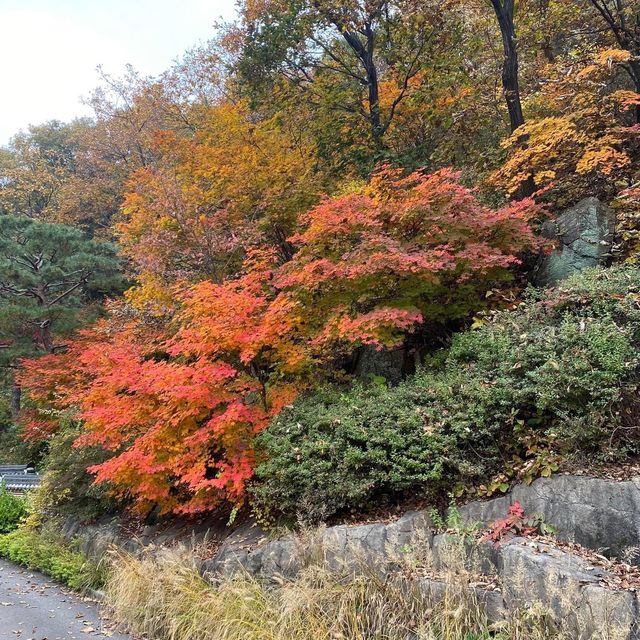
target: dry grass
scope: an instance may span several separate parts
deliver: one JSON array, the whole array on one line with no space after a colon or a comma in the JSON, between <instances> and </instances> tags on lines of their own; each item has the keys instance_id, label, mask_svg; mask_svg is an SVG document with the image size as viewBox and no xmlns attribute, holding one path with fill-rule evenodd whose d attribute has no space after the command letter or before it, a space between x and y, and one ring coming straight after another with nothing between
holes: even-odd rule
<instances>
[{"instance_id":1,"label":"dry grass","mask_svg":"<svg viewBox=\"0 0 640 640\"><path fill-rule=\"evenodd\" d=\"M374 572L336 573L312 564L294 580L282 580L279 584L267 586L245 574L210 582L200 576L190 554L173 549L152 557L138 559L125 555L116 556L107 587L107 598L115 618L126 623L128 631L156 640L478 640L486 638L522 640L546 640L559 637L544 625L544 612L531 612L527 616L491 627L472 593L461 587L460 574L436 606L432 606L410 575L397 575L383 579Z\"/></svg>"}]
</instances>

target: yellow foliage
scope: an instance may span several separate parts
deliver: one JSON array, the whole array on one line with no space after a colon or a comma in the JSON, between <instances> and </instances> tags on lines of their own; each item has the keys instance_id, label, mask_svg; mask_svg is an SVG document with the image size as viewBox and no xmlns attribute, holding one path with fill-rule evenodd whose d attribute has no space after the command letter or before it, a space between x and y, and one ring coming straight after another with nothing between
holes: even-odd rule
<instances>
[{"instance_id":1,"label":"yellow foliage","mask_svg":"<svg viewBox=\"0 0 640 640\"><path fill-rule=\"evenodd\" d=\"M219 283L241 266L245 250L267 238L274 245L286 243L286 238L293 232L299 214L317 201L319 176L314 170L313 149L291 138L280 128L268 121L254 122L245 104L226 103L210 109L200 129L191 139L167 131L157 133L155 143L159 161L154 168L147 167L134 173L125 196L118 232L123 251L135 266L140 284L127 295L136 308L152 306L164 313L167 307L172 308L172 285L209 279Z\"/></svg>"},{"instance_id":2,"label":"yellow foliage","mask_svg":"<svg viewBox=\"0 0 640 640\"><path fill-rule=\"evenodd\" d=\"M565 205L588 193L615 193L617 182L631 183L635 169L633 159L633 143L639 132L634 126L630 109L640 103L640 95L628 90L611 91L610 87L619 70L616 66L628 59L628 51L606 50L596 55L591 62L579 70L559 71L558 81L547 83L542 98L553 115L528 121L502 143L510 152L503 166L491 176L491 182L510 195L516 194L523 183L532 178L538 188L552 188L555 204Z\"/></svg>"}]
</instances>

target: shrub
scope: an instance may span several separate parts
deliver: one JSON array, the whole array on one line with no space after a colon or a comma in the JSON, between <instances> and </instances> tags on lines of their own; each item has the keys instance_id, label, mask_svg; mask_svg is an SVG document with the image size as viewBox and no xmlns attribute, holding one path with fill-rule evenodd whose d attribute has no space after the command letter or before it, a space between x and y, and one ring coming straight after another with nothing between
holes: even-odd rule
<instances>
[{"instance_id":1,"label":"shrub","mask_svg":"<svg viewBox=\"0 0 640 640\"><path fill-rule=\"evenodd\" d=\"M0 533L8 533L16 529L25 517L27 513L26 500L21 497L15 496L8 492L4 484L0 481Z\"/></svg>"},{"instance_id":2,"label":"shrub","mask_svg":"<svg viewBox=\"0 0 640 640\"><path fill-rule=\"evenodd\" d=\"M58 416L60 430L50 437L48 443L48 451L41 464L42 479L40 487L33 499L35 510L46 519L61 517L72 514L88 522L115 510L115 502L107 496L105 488L94 484L94 478L87 470L90 466L104 461L109 454L98 447L74 447L73 443L80 433L80 425L65 415Z\"/></svg>"},{"instance_id":3,"label":"shrub","mask_svg":"<svg viewBox=\"0 0 640 640\"><path fill-rule=\"evenodd\" d=\"M503 473L498 487L506 491L509 480L523 473L526 480L553 471L557 455L578 452L586 456L635 453L640 449L637 394L640 338L640 270L630 267L587 271L554 290L532 291L518 309L490 315L482 328L456 335L449 350L433 358L421 371L395 389L380 388L324 391L306 398L281 413L257 440L263 462L258 465L252 493L259 512L319 519L348 508L361 508L373 499L408 491L425 493L454 485L478 486L496 473Z\"/></svg>"},{"instance_id":4,"label":"shrub","mask_svg":"<svg viewBox=\"0 0 640 640\"><path fill-rule=\"evenodd\" d=\"M0 537L0 556L31 569L39 570L57 580L77 590L100 587L104 576L103 567L87 559L81 552L74 550L70 544L52 532L41 532L25 528L21 528Z\"/></svg>"},{"instance_id":5,"label":"shrub","mask_svg":"<svg viewBox=\"0 0 640 640\"><path fill-rule=\"evenodd\" d=\"M315 393L283 411L258 439L266 459L257 468L257 482L252 489L257 509L264 514L275 511L301 516L312 521L321 520L347 507L363 507L376 497L398 495L414 487L436 486L445 474L447 451L455 446L455 438L443 432L427 433L422 411L424 404L422 391L409 384L392 389L358 386L344 392L328 389Z\"/></svg>"},{"instance_id":6,"label":"shrub","mask_svg":"<svg viewBox=\"0 0 640 640\"><path fill-rule=\"evenodd\" d=\"M460 470L466 470L465 460L475 461L484 472L498 467L508 453L523 453L523 447L540 448L541 443L590 455L607 450L615 438L618 449L635 452L637 434L630 428L625 435L620 431L621 417L616 411L621 404L635 397L638 379L640 335L640 310L638 306L640 271L629 267L607 270L591 270L573 278L555 290L533 291L516 311L498 313L479 330L466 332L456 336L439 369L423 371L412 383L422 388L427 397L426 419L433 428L457 434L458 443L457 457Z\"/></svg>"}]
</instances>

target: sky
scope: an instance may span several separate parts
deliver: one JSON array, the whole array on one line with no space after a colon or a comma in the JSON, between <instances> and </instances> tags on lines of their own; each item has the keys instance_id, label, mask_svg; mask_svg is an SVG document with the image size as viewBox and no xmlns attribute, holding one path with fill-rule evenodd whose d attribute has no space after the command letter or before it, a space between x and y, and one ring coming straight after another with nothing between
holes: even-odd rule
<instances>
[{"instance_id":1,"label":"sky","mask_svg":"<svg viewBox=\"0 0 640 640\"><path fill-rule=\"evenodd\" d=\"M111 75L122 75L126 64L131 64L144 75L155 75L163 71L186 50L212 37L215 23L234 16L235 0L0 0L0 145L5 145L13 134L29 125L55 119L66 121L91 112L81 104L80 98L89 94L100 80L96 69L99 64Z\"/></svg>"}]
</instances>

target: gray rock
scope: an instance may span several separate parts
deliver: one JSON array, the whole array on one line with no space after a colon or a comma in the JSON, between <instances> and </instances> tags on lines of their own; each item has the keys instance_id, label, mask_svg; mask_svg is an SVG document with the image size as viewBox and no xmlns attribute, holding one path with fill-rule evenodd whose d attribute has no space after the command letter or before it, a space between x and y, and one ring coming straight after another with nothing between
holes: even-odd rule
<instances>
[{"instance_id":1,"label":"gray rock","mask_svg":"<svg viewBox=\"0 0 640 640\"><path fill-rule=\"evenodd\" d=\"M415 551L417 547L426 546L430 547L433 537L433 524L431 519L425 511L409 512L396 521L391 523L386 526L386 535L388 548L392 551L402 553Z\"/></svg>"},{"instance_id":2,"label":"gray rock","mask_svg":"<svg viewBox=\"0 0 640 640\"><path fill-rule=\"evenodd\" d=\"M366 346L359 349L358 357L355 369L355 375L360 378L367 379L375 376L384 378L390 384L398 384L402 379L405 366L406 352L404 349L377 349L372 346Z\"/></svg>"},{"instance_id":3,"label":"gray rock","mask_svg":"<svg viewBox=\"0 0 640 640\"><path fill-rule=\"evenodd\" d=\"M463 571L486 576L498 576L502 568L502 559L499 548L488 542L479 542L456 535L448 534L439 534L434 537L432 545L434 568L438 571L448 571L459 572Z\"/></svg>"},{"instance_id":4,"label":"gray rock","mask_svg":"<svg viewBox=\"0 0 640 640\"><path fill-rule=\"evenodd\" d=\"M404 554L420 554L426 549L430 549L433 537L431 520L425 512L410 512L391 524L378 523L355 526L340 525L320 530L315 539L302 540L291 537L265 543L250 551L245 551L237 544L224 544L214 559L204 563L207 572L228 574L243 571L269 579L280 576L292 577L304 567L314 563L321 563L333 571L351 571L375 569L383 574L391 565L397 566Z\"/></svg>"},{"instance_id":5,"label":"gray rock","mask_svg":"<svg viewBox=\"0 0 640 640\"><path fill-rule=\"evenodd\" d=\"M614 638L622 640L637 640L637 610L635 594L629 591L615 590L601 586L602 579L608 576L607 572L589 564L583 559L547 545L517 539L501 547L503 563L501 574L507 608L514 611L539 605L548 611L556 625L573 636L587 640L591 638Z\"/></svg>"},{"instance_id":6,"label":"gray rock","mask_svg":"<svg viewBox=\"0 0 640 640\"><path fill-rule=\"evenodd\" d=\"M219 574L230 576L240 573L249 572L249 567L255 568L251 573L255 575L259 574L260 566L254 567L252 562L249 559L249 551L241 549L222 549L214 558L205 561L201 563L202 573Z\"/></svg>"},{"instance_id":7,"label":"gray rock","mask_svg":"<svg viewBox=\"0 0 640 640\"><path fill-rule=\"evenodd\" d=\"M333 571L379 568L387 562L387 547L386 527L383 523L357 526L339 526L326 529L322 536L322 545L327 566Z\"/></svg>"},{"instance_id":8,"label":"gray rock","mask_svg":"<svg viewBox=\"0 0 640 640\"><path fill-rule=\"evenodd\" d=\"M637 595L628 591L616 591L596 585L586 585L583 590L583 602L577 612L578 628L582 630L584 638L611 638L625 640L638 640L640 636Z\"/></svg>"},{"instance_id":9,"label":"gray rock","mask_svg":"<svg viewBox=\"0 0 640 640\"><path fill-rule=\"evenodd\" d=\"M554 285L575 273L589 267L593 267L605 262L611 249L615 227L615 216L613 210L602 203L595 196L584 199L560 215L556 220L544 223L541 235L558 241L558 247L550 254L543 257L540 261L534 277L534 283L538 286Z\"/></svg>"},{"instance_id":10,"label":"gray rock","mask_svg":"<svg viewBox=\"0 0 640 640\"><path fill-rule=\"evenodd\" d=\"M260 565L260 574L265 578L269 579L279 577L294 577L302 568L304 564L304 553L295 540L289 539L279 541L275 541L267 545L261 550ZM247 571L255 573L255 569L258 565L256 554L260 549L249 554L249 562L246 566Z\"/></svg>"},{"instance_id":11,"label":"gray rock","mask_svg":"<svg viewBox=\"0 0 640 640\"><path fill-rule=\"evenodd\" d=\"M538 479L529 486L518 484L510 494L487 501L475 501L458 509L464 523L479 522L485 525L505 516L510 505L517 500L528 514L541 513L546 521L555 527L557 536L562 540L578 543L609 556L624 557L631 554L640 544L640 479L618 482L603 479L564 475ZM639 562L638 558L629 557L632 561Z\"/></svg>"},{"instance_id":12,"label":"gray rock","mask_svg":"<svg viewBox=\"0 0 640 640\"><path fill-rule=\"evenodd\" d=\"M101 525L82 528L74 536L80 540L80 549L87 557L99 560L113 547L118 547L123 548L124 544L128 542L132 545L132 540L126 541L121 535L119 527L117 523L114 522L110 523L104 523Z\"/></svg>"}]
</instances>

